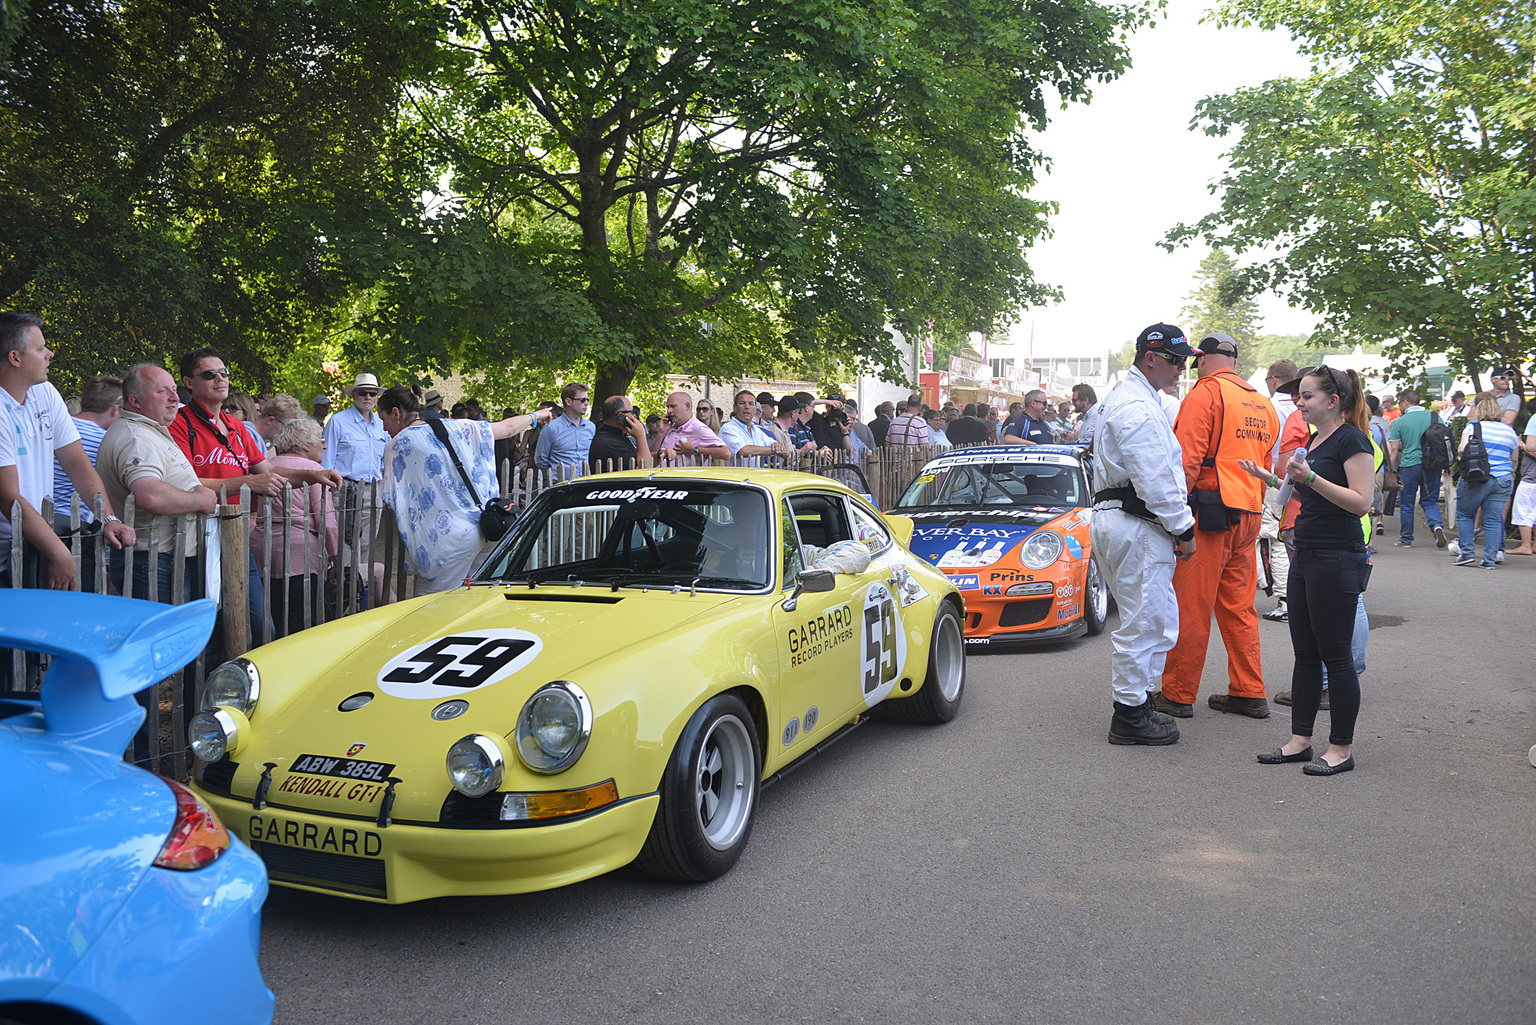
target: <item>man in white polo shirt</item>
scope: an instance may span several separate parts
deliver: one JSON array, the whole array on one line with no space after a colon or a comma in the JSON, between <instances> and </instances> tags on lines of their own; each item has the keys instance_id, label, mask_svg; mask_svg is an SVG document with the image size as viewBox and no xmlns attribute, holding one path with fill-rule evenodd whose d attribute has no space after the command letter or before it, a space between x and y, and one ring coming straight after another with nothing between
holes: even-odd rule
<instances>
[{"instance_id":1,"label":"man in white polo shirt","mask_svg":"<svg viewBox=\"0 0 1536 1025\"><path fill-rule=\"evenodd\" d=\"M735 396L732 418L721 426L719 437L728 447L732 457L742 465L760 466L764 455L785 455L786 448L773 438L755 422L757 407L757 397L751 391L743 389Z\"/></svg>"},{"instance_id":2,"label":"man in white polo shirt","mask_svg":"<svg viewBox=\"0 0 1536 1025\"><path fill-rule=\"evenodd\" d=\"M53 352L47 347L41 317L22 313L0 313L0 434L0 576L9 584L13 524L9 522L15 502L21 502L22 532L29 547L37 550L46 565L37 567L37 579L30 585L66 591L78 587L73 555L55 531L52 520L43 520L40 508L52 495L54 459L62 463L82 501L92 505L99 494L103 497L105 522L102 534L115 549L135 543L134 531L118 519L97 473L80 442L79 432L58 390L48 382L48 370Z\"/></svg>"}]
</instances>

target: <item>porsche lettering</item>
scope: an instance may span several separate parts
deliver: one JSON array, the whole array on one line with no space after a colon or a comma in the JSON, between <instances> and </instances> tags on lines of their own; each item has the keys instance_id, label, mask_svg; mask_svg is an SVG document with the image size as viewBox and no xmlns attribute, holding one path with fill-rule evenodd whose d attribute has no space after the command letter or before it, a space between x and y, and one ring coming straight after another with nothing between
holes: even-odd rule
<instances>
[{"instance_id":1,"label":"porsche lettering","mask_svg":"<svg viewBox=\"0 0 1536 1025\"><path fill-rule=\"evenodd\" d=\"M302 823L273 816L251 815L248 825L248 840L253 843L270 843L336 853L377 857L382 854L382 837L376 832L345 827L321 826L315 823Z\"/></svg>"}]
</instances>

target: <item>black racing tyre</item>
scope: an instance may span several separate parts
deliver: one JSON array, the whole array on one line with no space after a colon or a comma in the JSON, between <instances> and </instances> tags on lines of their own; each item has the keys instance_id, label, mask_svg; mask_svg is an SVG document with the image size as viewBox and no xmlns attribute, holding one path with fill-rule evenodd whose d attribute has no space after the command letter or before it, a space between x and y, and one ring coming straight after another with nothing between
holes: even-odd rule
<instances>
[{"instance_id":1,"label":"black racing tyre","mask_svg":"<svg viewBox=\"0 0 1536 1025\"><path fill-rule=\"evenodd\" d=\"M878 706L884 716L901 721L935 724L947 722L957 714L963 694L965 679L965 649L960 617L951 603L946 601L941 603L934 625L933 638L930 648L927 675L921 688L909 697L888 699Z\"/></svg>"},{"instance_id":2,"label":"black racing tyre","mask_svg":"<svg viewBox=\"0 0 1536 1025\"><path fill-rule=\"evenodd\" d=\"M659 805L651 830L635 863L643 870L658 877L687 881L709 881L722 875L734 865L749 840L757 805L762 759L755 723L744 701L728 692L711 698L692 716L681 735L661 780Z\"/></svg>"},{"instance_id":3,"label":"black racing tyre","mask_svg":"<svg viewBox=\"0 0 1536 1025\"><path fill-rule=\"evenodd\" d=\"M1095 559L1090 558L1086 576L1083 596L1084 618L1087 636L1096 636L1102 632L1109 613L1110 601L1109 589Z\"/></svg>"}]
</instances>

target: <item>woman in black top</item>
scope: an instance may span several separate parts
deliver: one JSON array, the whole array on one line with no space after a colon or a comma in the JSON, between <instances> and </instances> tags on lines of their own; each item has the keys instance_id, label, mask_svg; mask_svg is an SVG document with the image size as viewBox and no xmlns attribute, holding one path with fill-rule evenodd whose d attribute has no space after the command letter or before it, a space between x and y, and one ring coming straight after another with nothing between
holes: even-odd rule
<instances>
[{"instance_id":1,"label":"woman in black top","mask_svg":"<svg viewBox=\"0 0 1536 1025\"><path fill-rule=\"evenodd\" d=\"M1352 739L1360 702L1360 689L1351 649L1356 605L1370 578L1371 560L1360 520L1370 510L1374 487L1374 454L1368 434L1369 414L1357 374L1321 366L1302 378L1295 402L1305 421L1317 429L1303 460L1294 456L1286 466L1287 477L1295 484L1301 507L1294 526L1295 549L1288 580L1289 623L1294 647L1292 737L1280 749L1257 756L1261 763L1307 762L1302 770L1311 775L1328 775L1353 770ZM1330 690L1331 725L1328 749L1315 759L1311 736L1322 693L1322 668L1326 664ZM1244 459L1243 468L1257 478L1279 484L1268 469Z\"/></svg>"}]
</instances>

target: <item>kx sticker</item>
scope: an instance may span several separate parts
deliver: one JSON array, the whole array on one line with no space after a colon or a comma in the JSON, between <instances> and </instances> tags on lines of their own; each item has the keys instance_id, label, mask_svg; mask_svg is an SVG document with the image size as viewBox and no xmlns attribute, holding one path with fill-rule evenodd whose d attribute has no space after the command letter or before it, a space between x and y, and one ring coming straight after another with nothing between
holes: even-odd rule
<instances>
[{"instance_id":1,"label":"kx sticker","mask_svg":"<svg viewBox=\"0 0 1536 1025\"><path fill-rule=\"evenodd\" d=\"M542 651L542 640L536 635L519 629L490 629L447 636L414 646L390 659L380 670L377 681L381 691L394 697L417 700L440 700L457 697L505 680L530 663Z\"/></svg>"},{"instance_id":2,"label":"kx sticker","mask_svg":"<svg viewBox=\"0 0 1536 1025\"><path fill-rule=\"evenodd\" d=\"M891 693L904 665L906 656L906 638L900 622L896 600L884 584L872 584L866 594L863 610L862 653L861 667L864 701L872 707Z\"/></svg>"},{"instance_id":3,"label":"kx sticker","mask_svg":"<svg viewBox=\"0 0 1536 1025\"><path fill-rule=\"evenodd\" d=\"M301 823L285 819L252 815L249 820L247 841L254 843L272 843L321 851L376 857L382 854L382 836L372 831L328 826L322 827L315 823Z\"/></svg>"}]
</instances>

